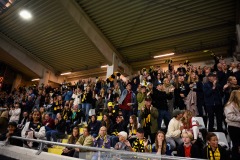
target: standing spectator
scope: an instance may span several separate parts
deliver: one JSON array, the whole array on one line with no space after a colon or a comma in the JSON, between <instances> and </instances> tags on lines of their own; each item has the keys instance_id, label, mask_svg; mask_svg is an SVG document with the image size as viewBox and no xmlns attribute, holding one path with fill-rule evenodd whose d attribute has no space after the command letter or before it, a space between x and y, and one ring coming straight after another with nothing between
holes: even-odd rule
<instances>
[{"instance_id":1,"label":"standing spectator","mask_svg":"<svg viewBox=\"0 0 240 160\"><path fill-rule=\"evenodd\" d=\"M132 115L134 107L135 107L136 103L136 98L135 94L131 89L131 83L128 83L125 90L123 90L122 94L119 100L119 105L120 103L119 107L122 111L123 116L126 121L126 123L128 123L130 115Z\"/></svg>"},{"instance_id":2,"label":"standing spectator","mask_svg":"<svg viewBox=\"0 0 240 160\"><path fill-rule=\"evenodd\" d=\"M158 128L160 131L162 122L163 119L166 126L166 130L167 129L170 119L171 119L170 114L168 110L168 105L167 101L168 99L172 99L172 93L174 89L172 88L168 94L165 91L163 85L163 83L159 83L161 84L158 84L156 90L154 87L153 92L153 101L155 102L154 105L158 110L159 115L158 116Z\"/></svg>"},{"instance_id":3,"label":"standing spectator","mask_svg":"<svg viewBox=\"0 0 240 160\"><path fill-rule=\"evenodd\" d=\"M158 116L158 110L154 107L152 105L152 101L151 97L146 97L145 100L145 107L143 107L140 113L141 121L141 125L145 131L145 136L147 139L149 135L150 137L152 145L154 143L154 139L158 129L158 124L157 120Z\"/></svg>"},{"instance_id":4,"label":"standing spectator","mask_svg":"<svg viewBox=\"0 0 240 160\"><path fill-rule=\"evenodd\" d=\"M185 128L182 126L181 119L183 116L183 111L182 111L178 109L177 109L173 111L173 117L170 121L168 127L168 129L166 135L166 139L167 143L169 143L171 147L171 148L173 151L176 147L176 141L178 145L182 144L182 140L180 136L181 136L182 130Z\"/></svg>"},{"instance_id":5,"label":"standing spectator","mask_svg":"<svg viewBox=\"0 0 240 160\"><path fill-rule=\"evenodd\" d=\"M211 72L208 76L208 82L203 84L204 98L206 109L208 114L209 124L208 128L209 132L215 131L214 130L214 114L216 115L217 123L217 128L219 132L223 131L222 125L223 119L223 113L222 98L221 94L222 90L221 86L217 83L216 75L212 73Z\"/></svg>"},{"instance_id":6,"label":"standing spectator","mask_svg":"<svg viewBox=\"0 0 240 160\"><path fill-rule=\"evenodd\" d=\"M224 104L226 104L228 102L230 95L233 90L238 90L240 87L240 86L237 85L237 80L235 76L230 76L227 81L227 85L226 83L223 88L224 94Z\"/></svg>"},{"instance_id":7,"label":"standing spectator","mask_svg":"<svg viewBox=\"0 0 240 160\"><path fill-rule=\"evenodd\" d=\"M185 99L187 96L189 92L189 88L188 84L184 82L184 76L182 75L178 75L177 79L176 80L174 92L175 103L174 104L175 107L180 109L181 110L186 109L185 100Z\"/></svg>"},{"instance_id":8,"label":"standing spectator","mask_svg":"<svg viewBox=\"0 0 240 160\"><path fill-rule=\"evenodd\" d=\"M16 122L18 125L19 118L20 120L21 108L19 108L19 103L16 103L15 102L14 107L10 108L9 114L10 116L9 122Z\"/></svg>"},{"instance_id":9,"label":"standing spectator","mask_svg":"<svg viewBox=\"0 0 240 160\"><path fill-rule=\"evenodd\" d=\"M234 74L237 80L237 85L239 85L240 87L240 63L238 63L237 66L237 70Z\"/></svg>"},{"instance_id":10,"label":"standing spectator","mask_svg":"<svg viewBox=\"0 0 240 160\"><path fill-rule=\"evenodd\" d=\"M138 114L139 122L141 122L140 116L140 112L145 105L145 99L147 96L146 90L146 86L141 86L141 90L139 91L137 95L138 109Z\"/></svg>"},{"instance_id":11,"label":"standing spectator","mask_svg":"<svg viewBox=\"0 0 240 160\"><path fill-rule=\"evenodd\" d=\"M165 92L168 94L172 92L172 89L174 92L174 87L170 82L171 78L167 79L169 78L164 78L163 83L163 87ZM172 114L174 106L174 98L172 97L171 99L167 99L168 107L168 112L170 113L170 117L172 117Z\"/></svg>"},{"instance_id":12,"label":"standing spectator","mask_svg":"<svg viewBox=\"0 0 240 160\"><path fill-rule=\"evenodd\" d=\"M240 91L238 90L237 90L232 91L232 92L228 102L225 107L224 109L225 117L226 115L226 120L228 127L228 132L233 144L232 151L232 158L238 160L240 159L240 150L239 152L240 146L240 140L238 136L240 135Z\"/></svg>"},{"instance_id":13,"label":"standing spectator","mask_svg":"<svg viewBox=\"0 0 240 160\"><path fill-rule=\"evenodd\" d=\"M57 114L58 113L62 113L63 105L62 97L63 96L59 95L57 96L57 100L55 100L52 106L53 110L53 113L52 118L55 119Z\"/></svg>"},{"instance_id":14,"label":"standing spectator","mask_svg":"<svg viewBox=\"0 0 240 160\"><path fill-rule=\"evenodd\" d=\"M89 110L92 109L93 97L93 96L90 86L87 86L85 91L82 95L82 106L83 112L85 116L84 123L86 124L88 122L89 118Z\"/></svg>"}]
</instances>

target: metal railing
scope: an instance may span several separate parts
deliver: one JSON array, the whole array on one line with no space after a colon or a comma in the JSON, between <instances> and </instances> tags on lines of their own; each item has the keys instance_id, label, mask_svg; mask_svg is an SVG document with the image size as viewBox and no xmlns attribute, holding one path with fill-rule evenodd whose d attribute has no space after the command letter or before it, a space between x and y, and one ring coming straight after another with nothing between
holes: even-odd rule
<instances>
[{"instance_id":1,"label":"metal railing","mask_svg":"<svg viewBox=\"0 0 240 160\"><path fill-rule=\"evenodd\" d=\"M48 145L46 144L53 145L62 146L72 148L78 148L86 150L90 152L98 152L97 156L101 156L102 153L109 153L108 156L109 159L112 159L109 157L113 156L117 157L119 159L125 159L121 157L128 157L128 159L132 157L133 158L145 158L149 159L170 160L198 160L200 159L190 158L181 157L171 156L161 155L146 153L133 152L118 150L101 148L84 146L80 145L72 144L68 144L56 142L49 141L37 139L32 139L14 136L10 137L14 139L19 139L19 140L35 142L39 143L38 152L37 150L36 155L40 155L43 150L44 145ZM8 143L4 144L7 145L7 144Z\"/></svg>"}]
</instances>

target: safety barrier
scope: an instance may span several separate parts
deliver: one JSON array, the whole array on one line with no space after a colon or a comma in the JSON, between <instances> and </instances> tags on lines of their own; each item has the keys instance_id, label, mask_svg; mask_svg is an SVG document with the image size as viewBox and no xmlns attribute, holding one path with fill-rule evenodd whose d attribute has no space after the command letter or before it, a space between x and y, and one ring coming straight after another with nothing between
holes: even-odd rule
<instances>
[{"instance_id":1,"label":"safety barrier","mask_svg":"<svg viewBox=\"0 0 240 160\"><path fill-rule=\"evenodd\" d=\"M123 159L121 160L130 159L145 159L164 160L198 160L200 159L189 158L172 156L160 155L148 153L131 152L119 150L109 149L93 147L90 147L73 144L69 144L56 142L49 141L36 139L32 139L20 137L13 136L10 138L26 141L30 141L39 143L39 146L37 152L34 150L36 152L35 155L39 155L42 153L43 149L44 145L48 145L46 144L53 145L62 146L70 148L79 148L86 151L87 149L87 152L83 152L86 154L84 155L91 155L92 157L96 157L93 159L104 159L108 160L113 159ZM79 158L82 158L81 152L79 152ZM5 146L9 145L8 144L7 141L4 145ZM44 151L43 153L46 154ZM28 149L31 150L33 149Z\"/></svg>"}]
</instances>

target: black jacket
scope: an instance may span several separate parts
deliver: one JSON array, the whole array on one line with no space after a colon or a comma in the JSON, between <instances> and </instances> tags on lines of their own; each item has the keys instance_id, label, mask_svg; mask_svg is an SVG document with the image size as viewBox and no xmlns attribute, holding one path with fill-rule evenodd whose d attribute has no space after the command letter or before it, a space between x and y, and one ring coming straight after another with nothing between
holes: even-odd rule
<instances>
[{"instance_id":1,"label":"black jacket","mask_svg":"<svg viewBox=\"0 0 240 160\"><path fill-rule=\"evenodd\" d=\"M225 149L219 145L218 146L220 154L220 160L228 160L229 158L229 157ZM205 148L204 146L203 153L204 154L202 154L204 159L209 159L209 149L207 145Z\"/></svg>"},{"instance_id":2,"label":"black jacket","mask_svg":"<svg viewBox=\"0 0 240 160\"><path fill-rule=\"evenodd\" d=\"M164 110L168 110L168 105L167 100L173 99L172 98L172 93L167 94L166 92L157 90L156 88L153 88L153 106L158 109Z\"/></svg>"},{"instance_id":3,"label":"black jacket","mask_svg":"<svg viewBox=\"0 0 240 160\"><path fill-rule=\"evenodd\" d=\"M193 144L191 148L191 152L190 150L191 154L191 158L201 158L201 155L200 150L197 145L195 145ZM185 157L184 144L182 144L178 146L177 151L177 156L181 157Z\"/></svg>"}]
</instances>

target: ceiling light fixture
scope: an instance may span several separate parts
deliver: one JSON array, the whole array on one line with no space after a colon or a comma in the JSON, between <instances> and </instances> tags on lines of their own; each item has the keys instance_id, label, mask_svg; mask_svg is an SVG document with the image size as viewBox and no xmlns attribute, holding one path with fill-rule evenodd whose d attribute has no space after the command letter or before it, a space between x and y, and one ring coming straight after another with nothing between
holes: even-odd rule
<instances>
[{"instance_id":1,"label":"ceiling light fixture","mask_svg":"<svg viewBox=\"0 0 240 160\"><path fill-rule=\"evenodd\" d=\"M30 80L32 81L39 81L41 79L37 78L35 79Z\"/></svg>"},{"instance_id":2,"label":"ceiling light fixture","mask_svg":"<svg viewBox=\"0 0 240 160\"><path fill-rule=\"evenodd\" d=\"M21 10L19 13L19 14L22 18L26 20L30 20L32 17L32 15L29 11L25 10Z\"/></svg>"},{"instance_id":3,"label":"ceiling light fixture","mask_svg":"<svg viewBox=\"0 0 240 160\"><path fill-rule=\"evenodd\" d=\"M152 58L157 58L169 56L176 54L174 53L170 53L166 54L155 56Z\"/></svg>"},{"instance_id":4,"label":"ceiling light fixture","mask_svg":"<svg viewBox=\"0 0 240 160\"><path fill-rule=\"evenodd\" d=\"M73 72L66 72L64 73L59 74L61 75L68 75L72 73Z\"/></svg>"},{"instance_id":5,"label":"ceiling light fixture","mask_svg":"<svg viewBox=\"0 0 240 160\"><path fill-rule=\"evenodd\" d=\"M102 65L101 68L107 68L109 66L107 65Z\"/></svg>"}]
</instances>

